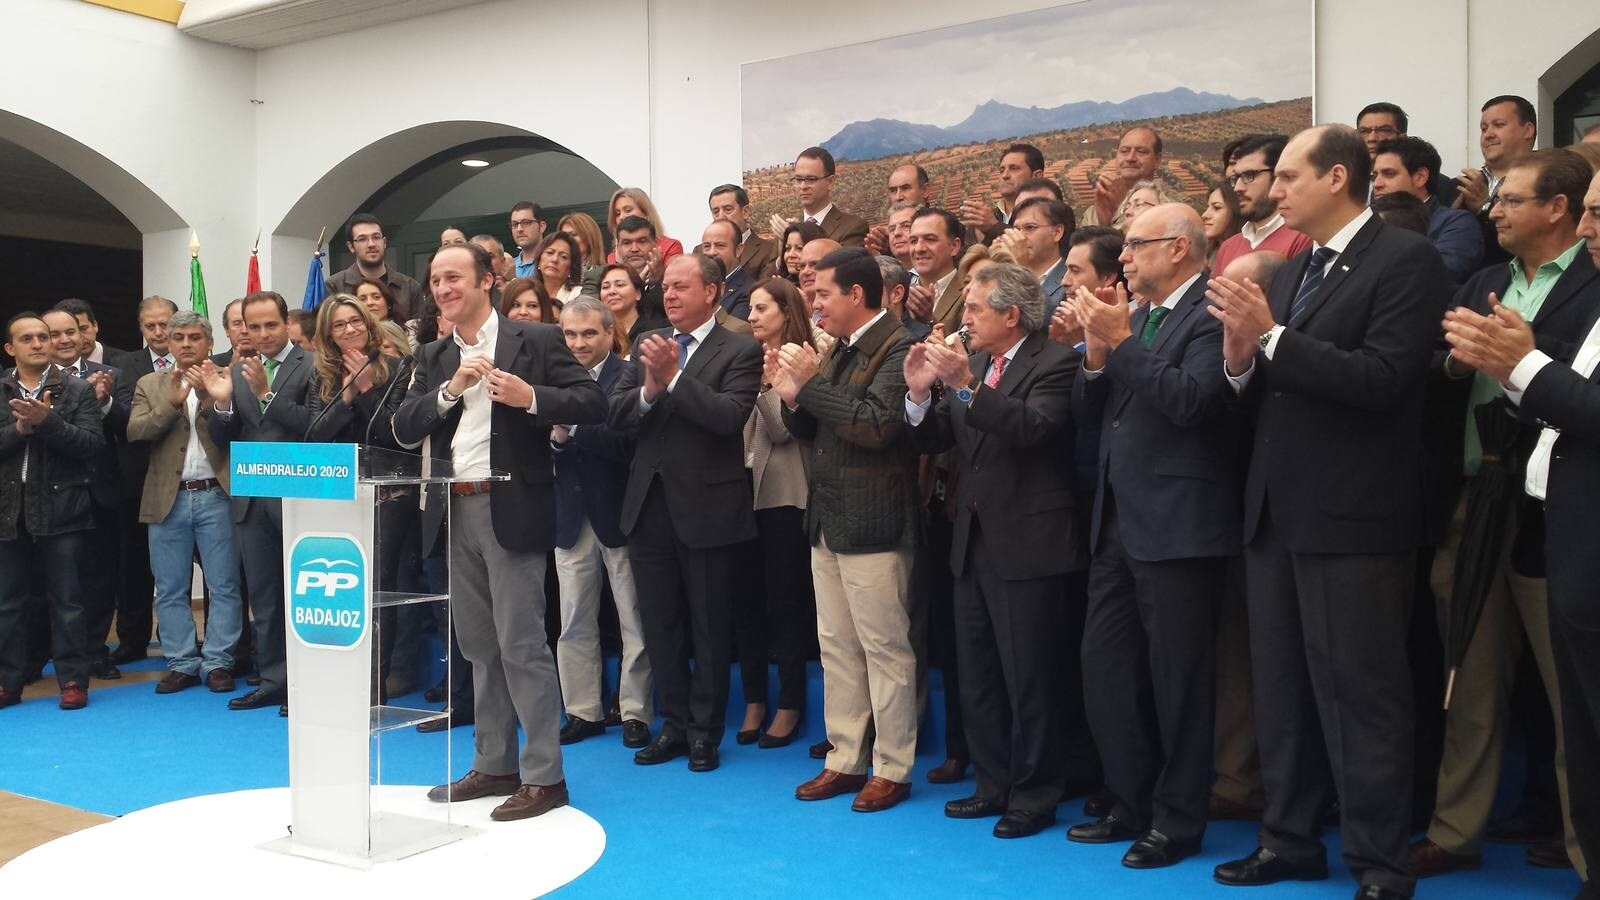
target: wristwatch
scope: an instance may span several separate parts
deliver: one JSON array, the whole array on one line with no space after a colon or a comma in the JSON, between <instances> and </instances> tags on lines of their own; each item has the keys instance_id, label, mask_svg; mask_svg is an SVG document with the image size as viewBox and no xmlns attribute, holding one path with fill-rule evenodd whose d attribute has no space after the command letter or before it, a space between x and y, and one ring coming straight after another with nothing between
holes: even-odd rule
<instances>
[{"instance_id":1,"label":"wristwatch","mask_svg":"<svg viewBox=\"0 0 1600 900\"><path fill-rule=\"evenodd\" d=\"M269 391L260 398L260 401L263 407L272 403L275 397L275 392Z\"/></svg>"},{"instance_id":2,"label":"wristwatch","mask_svg":"<svg viewBox=\"0 0 1600 900\"><path fill-rule=\"evenodd\" d=\"M955 390L955 398L964 405L970 405L974 395L973 389L969 387L963 387Z\"/></svg>"},{"instance_id":3,"label":"wristwatch","mask_svg":"<svg viewBox=\"0 0 1600 900\"><path fill-rule=\"evenodd\" d=\"M1261 350L1265 352L1268 348L1272 338L1273 333L1270 329L1261 335L1258 342Z\"/></svg>"}]
</instances>

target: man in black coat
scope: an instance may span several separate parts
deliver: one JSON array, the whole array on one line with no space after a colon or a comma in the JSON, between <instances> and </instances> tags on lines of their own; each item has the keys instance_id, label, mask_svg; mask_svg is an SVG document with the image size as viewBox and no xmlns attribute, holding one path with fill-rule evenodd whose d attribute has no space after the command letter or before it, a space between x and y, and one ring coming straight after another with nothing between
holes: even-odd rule
<instances>
[{"instance_id":1,"label":"man in black coat","mask_svg":"<svg viewBox=\"0 0 1600 900\"><path fill-rule=\"evenodd\" d=\"M52 656L61 692L61 709L79 709L87 705L91 658L87 646L80 575L85 555L84 534L93 527L91 488L93 459L103 446L102 420L92 387L51 365L49 329L38 313L21 313L8 321L5 351L17 364L0 379L0 488L0 709L20 701L26 661L25 632L19 625L36 576L44 584L52 623Z\"/></svg>"},{"instance_id":2,"label":"man in black coat","mask_svg":"<svg viewBox=\"0 0 1600 900\"><path fill-rule=\"evenodd\" d=\"M1087 350L1073 408L1080 417L1100 421L1099 461L1091 531L1090 597L1083 644L1085 697L1108 788L1117 799L1108 815L1068 830L1071 841L1102 843L1138 838L1122 860L1130 868L1168 867L1198 852L1209 815L1214 721L1215 633L1228 559L1239 552L1238 434L1231 390L1219 365L1223 327L1205 312L1205 234L1198 214L1183 204L1167 204L1143 212L1129 227L1121 258L1131 290L1150 302L1129 321L1125 291L1108 292L1111 303L1084 290L1065 300L1084 327Z\"/></svg>"},{"instance_id":3,"label":"man in black coat","mask_svg":"<svg viewBox=\"0 0 1600 900\"><path fill-rule=\"evenodd\" d=\"M1405 643L1417 548L1424 542L1421 428L1425 378L1451 283L1440 257L1426 237L1387 226L1365 207L1371 160L1360 137L1348 126L1326 125L1296 134L1281 155L1272 194L1288 224L1312 237L1313 247L1282 268L1268 289L1219 277L1210 282L1211 313L1223 320L1226 375L1256 416L1253 446L1244 492L1244 537L1257 722L1267 803L1257 851L1216 868L1215 877L1224 884L1247 885L1327 877L1325 849L1318 835L1327 797L1336 790L1342 806L1342 855L1362 886L1357 897L1375 900L1409 897L1415 888L1407 854L1412 772L1412 698Z\"/></svg>"},{"instance_id":4,"label":"man in black coat","mask_svg":"<svg viewBox=\"0 0 1600 900\"><path fill-rule=\"evenodd\" d=\"M743 432L762 379L761 345L716 323L721 274L720 262L701 255L674 256L663 273L663 303L672 328L644 335L635 347L634 359L611 396L610 428L635 439L635 449L621 511L621 527L629 537L629 551L651 671L657 687L663 724L656 741L634 755L637 764L654 766L688 753L691 772L717 769L729 686L734 584L739 572L738 546L756 536L751 482L744 464Z\"/></svg>"},{"instance_id":5,"label":"man in black coat","mask_svg":"<svg viewBox=\"0 0 1600 900\"><path fill-rule=\"evenodd\" d=\"M927 342L910 345L903 368L908 391L905 411L918 447L932 454L955 448L956 510L948 564L956 579L954 617L961 668L962 715L978 783L975 795L946 803L945 814L955 819L1000 816L993 835L1007 839L1032 835L1053 823L1065 783L1056 699L1060 620L1066 574L1087 565L1081 536L1074 525L1070 470L1060 463L1070 455L1072 386L1079 354L1047 339L1043 297L1036 277L1018 265L994 265L975 273L962 316L974 353L969 357L962 343ZM945 383L944 399L930 409L934 380Z\"/></svg>"}]
</instances>

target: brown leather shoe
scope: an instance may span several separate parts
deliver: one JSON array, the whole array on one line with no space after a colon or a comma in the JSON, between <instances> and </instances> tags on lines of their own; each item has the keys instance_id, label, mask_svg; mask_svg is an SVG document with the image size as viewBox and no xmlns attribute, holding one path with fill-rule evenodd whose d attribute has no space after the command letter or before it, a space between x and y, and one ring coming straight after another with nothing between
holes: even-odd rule
<instances>
[{"instance_id":1,"label":"brown leather shoe","mask_svg":"<svg viewBox=\"0 0 1600 900\"><path fill-rule=\"evenodd\" d=\"M495 821L512 821L536 817L557 808L569 805L569 795L565 780L546 786L523 784L504 802L491 812L490 817Z\"/></svg>"},{"instance_id":2,"label":"brown leather shoe","mask_svg":"<svg viewBox=\"0 0 1600 900\"><path fill-rule=\"evenodd\" d=\"M925 776L928 783L941 784L947 784L958 783L965 778L968 765L967 760L952 757L946 759L938 766L928 771Z\"/></svg>"},{"instance_id":3,"label":"brown leather shoe","mask_svg":"<svg viewBox=\"0 0 1600 900\"><path fill-rule=\"evenodd\" d=\"M204 682L207 688L213 693L232 693L236 688L235 678L228 669L218 668L212 670L205 675Z\"/></svg>"},{"instance_id":4,"label":"brown leather shoe","mask_svg":"<svg viewBox=\"0 0 1600 900\"><path fill-rule=\"evenodd\" d=\"M88 703L88 694L86 686L79 682L72 681L63 686L60 691L59 708L65 710L75 710L84 708Z\"/></svg>"},{"instance_id":5,"label":"brown leather shoe","mask_svg":"<svg viewBox=\"0 0 1600 900\"><path fill-rule=\"evenodd\" d=\"M908 797L911 789L911 784L891 781L885 778L873 776L858 794L851 807L856 812L870 813L889 809Z\"/></svg>"},{"instance_id":6,"label":"brown leather shoe","mask_svg":"<svg viewBox=\"0 0 1600 900\"><path fill-rule=\"evenodd\" d=\"M1209 819L1213 821L1228 820L1251 821L1260 821L1263 810L1214 794L1209 798Z\"/></svg>"},{"instance_id":7,"label":"brown leather shoe","mask_svg":"<svg viewBox=\"0 0 1600 900\"><path fill-rule=\"evenodd\" d=\"M172 694L200 684L201 680L199 676L176 671L170 671L156 684L155 693L160 694Z\"/></svg>"},{"instance_id":8,"label":"brown leather shoe","mask_svg":"<svg viewBox=\"0 0 1600 900\"><path fill-rule=\"evenodd\" d=\"M1430 839L1425 838L1409 846L1410 864L1416 878L1427 878L1454 871L1476 869L1480 867L1482 860L1481 855L1456 854L1444 849Z\"/></svg>"},{"instance_id":9,"label":"brown leather shoe","mask_svg":"<svg viewBox=\"0 0 1600 900\"><path fill-rule=\"evenodd\" d=\"M470 769L467 774L457 781L448 785L437 786L428 792L428 799L435 802L455 802L472 800L490 796L510 796L518 790L520 783L520 777L518 773L502 775L489 775Z\"/></svg>"},{"instance_id":10,"label":"brown leather shoe","mask_svg":"<svg viewBox=\"0 0 1600 900\"><path fill-rule=\"evenodd\" d=\"M862 789L868 783L868 777L865 773L859 774L846 774L824 768L819 775L796 788L795 795L797 799L808 801L828 799L847 793L853 793Z\"/></svg>"}]
</instances>

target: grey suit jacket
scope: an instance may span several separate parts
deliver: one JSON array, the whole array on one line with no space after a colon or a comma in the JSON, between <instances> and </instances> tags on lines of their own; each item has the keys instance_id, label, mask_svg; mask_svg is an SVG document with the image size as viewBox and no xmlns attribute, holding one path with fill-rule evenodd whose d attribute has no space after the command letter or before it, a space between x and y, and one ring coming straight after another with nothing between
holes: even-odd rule
<instances>
[{"instance_id":1,"label":"grey suit jacket","mask_svg":"<svg viewBox=\"0 0 1600 900\"><path fill-rule=\"evenodd\" d=\"M307 406L314 374L311 362L300 348L292 346L278 368L272 383L273 400L263 409L245 380L239 365L232 369L233 401L231 414L213 414L208 418L211 439L220 448L226 448L235 440L248 441L301 442L310 423L310 416ZM244 520L252 502L264 502L256 498L233 497L233 518L236 523Z\"/></svg>"},{"instance_id":2,"label":"grey suit jacket","mask_svg":"<svg viewBox=\"0 0 1600 900\"><path fill-rule=\"evenodd\" d=\"M808 491L806 456L809 445L796 440L783 422L780 399L776 392L769 389L757 395L754 408L744 430L745 447L752 474L755 508L759 510L786 506L805 509Z\"/></svg>"}]
</instances>

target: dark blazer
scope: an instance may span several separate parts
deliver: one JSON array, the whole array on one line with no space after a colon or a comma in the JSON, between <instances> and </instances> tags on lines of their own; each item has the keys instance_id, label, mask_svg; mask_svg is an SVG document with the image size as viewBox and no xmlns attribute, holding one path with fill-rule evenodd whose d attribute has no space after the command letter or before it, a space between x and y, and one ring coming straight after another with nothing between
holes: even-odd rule
<instances>
[{"instance_id":1,"label":"dark blazer","mask_svg":"<svg viewBox=\"0 0 1600 900\"><path fill-rule=\"evenodd\" d=\"M117 464L120 478L122 499L137 502L142 498L144 477L149 464L150 448L142 442L124 442L118 447ZM126 382L130 409L133 386L145 375L155 371L151 356L147 348L142 346L126 351L113 351L108 346L103 355L105 362L123 374L118 383Z\"/></svg>"},{"instance_id":2,"label":"dark blazer","mask_svg":"<svg viewBox=\"0 0 1600 900\"><path fill-rule=\"evenodd\" d=\"M609 423L615 432L635 438L635 448L621 510L621 531L632 534L651 483L658 479L678 538L689 548L707 549L740 543L756 536L752 491L744 461L743 428L752 411L764 367L761 344L716 324L689 359L673 390L658 397L647 411L640 408L643 365L637 360L626 367L611 397ZM654 332L672 341L672 329Z\"/></svg>"},{"instance_id":3,"label":"dark blazer","mask_svg":"<svg viewBox=\"0 0 1600 900\"><path fill-rule=\"evenodd\" d=\"M751 293L756 285L750 274L741 266L728 275L725 280L720 301L722 307L729 315L742 319L748 319Z\"/></svg>"},{"instance_id":4,"label":"dark blazer","mask_svg":"<svg viewBox=\"0 0 1600 900\"><path fill-rule=\"evenodd\" d=\"M627 538L620 525L622 501L627 484L634 440L602 423L578 427L565 444L553 444L556 493L556 546L568 550L576 544L585 520L589 522L599 542L608 548L624 546ZM618 386L629 364L614 354L609 354L601 366L597 383L610 402L616 397Z\"/></svg>"},{"instance_id":5,"label":"dark blazer","mask_svg":"<svg viewBox=\"0 0 1600 900\"><path fill-rule=\"evenodd\" d=\"M969 407L948 391L912 432L918 448L933 455L954 447L956 497L949 565L957 578L965 573L974 521L983 532L989 561L1003 580L1035 579L1080 570L1088 566L1083 540L1074 523L1074 500L1070 470L1059 463L1071 450L1073 383L1081 355L1036 332L1026 337L1004 371L997 389L977 388ZM972 354L970 365L976 380L982 382L992 365L993 355L985 351Z\"/></svg>"},{"instance_id":6,"label":"dark blazer","mask_svg":"<svg viewBox=\"0 0 1600 900\"><path fill-rule=\"evenodd\" d=\"M114 509L121 499L118 447L126 442L126 430L131 408L133 383L113 366L91 361L85 357L80 360L82 367L81 377L107 371L113 379L111 406L102 410L102 429L105 440L103 447L96 455L92 469L91 494L96 504L103 508Z\"/></svg>"},{"instance_id":7,"label":"dark blazer","mask_svg":"<svg viewBox=\"0 0 1600 900\"><path fill-rule=\"evenodd\" d=\"M1044 325L1040 331L1048 332L1049 320L1065 295L1065 287L1062 280L1065 272L1066 261L1063 256L1058 262L1049 269L1040 282L1041 290L1045 298L1044 317Z\"/></svg>"},{"instance_id":8,"label":"dark blazer","mask_svg":"<svg viewBox=\"0 0 1600 900\"><path fill-rule=\"evenodd\" d=\"M0 541L16 540L19 520L25 512L28 533L42 537L92 529L91 485L94 460L105 442L100 411L92 389L80 380L66 376L59 367L49 366L44 374L42 390L50 393L52 410L32 435L19 434L10 402L24 395L13 368L0 377ZM25 454L28 459L28 481L21 480Z\"/></svg>"},{"instance_id":9,"label":"dark blazer","mask_svg":"<svg viewBox=\"0 0 1600 900\"><path fill-rule=\"evenodd\" d=\"M398 448L393 431L392 418L405 397L413 360L384 355L383 362L387 365L388 375L383 383L375 382L369 390L357 396L351 405L336 397L331 411L323 415L326 405L322 398L321 378L314 371L307 397L308 424L317 422L308 437L308 441L354 443L389 448ZM397 384L403 378L407 382Z\"/></svg>"},{"instance_id":10,"label":"dark blazer","mask_svg":"<svg viewBox=\"0 0 1600 900\"><path fill-rule=\"evenodd\" d=\"M1424 542L1421 429L1425 377L1452 282L1428 238L1387 225L1372 216L1332 264L1306 310L1284 330L1271 361L1258 351L1245 399L1255 412L1256 422L1244 496L1244 541L1255 538L1268 507L1277 537L1290 553L1388 554L1411 551ZM1274 321L1285 323L1312 254L1307 249L1282 268L1267 292Z\"/></svg>"},{"instance_id":11,"label":"dark blazer","mask_svg":"<svg viewBox=\"0 0 1600 900\"><path fill-rule=\"evenodd\" d=\"M315 379L311 362L300 348L292 345L275 373L272 386L274 398L263 411L238 366L230 372L233 385L232 411L230 415L211 414L208 426L213 443L220 449L229 447L234 440L248 441L301 442L310 423L308 407L310 389ZM233 521L243 522L250 506L259 498L232 496Z\"/></svg>"},{"instance_id":12,"label":"dark blazer","mask_svg":"<svg viewBox=\"0 0 1600 900\"><path fill-rule=\"evenodd\" d=\"M865 553L915 547L920 538L919 490L917 484L917 454L905 416L904 358L913 340L894 315L886 315L849 347L838 341L823 362L820 371L800 389L796 410L782 409L785 423L795 438L813 442L806 524L808 542L815 547L821 534L831 550L841 553Z\"/></svg>"},{"instance_id":13,"label":"dark blazer","mask_svg":"<svg viewBox=\"0 0 1600 900\"><path fill-rule=\"evenodd\" d=\"M824 218L819 224L826 237L834 240L843 246L863 246L869 226L866 220L843 210L835 203Z\"/></svg>"},{"instance_id":14,"label":"dark blazer","mask_svg":"<svg viewBox=\"0 0 1600 900\"><path fill-rule=\"evenodd\" d=\"M1100 423L1096 488L1091 525L1090 549L1100 550L1106 489L1112 490L1121 527L1119 537L1129 556L1144 562L1232 556L1240 551L1241 421L1234 408L1234 393L1217 361L1222 358L1222 324L1206 312L1206 276L1203 272L1168 314L1148 349L1138 339L1150 314L1147 306L1132 318L1132 336L1110 353L1103 372L1093 380L1080 378L1075 392L1075 413Z\"/></svg>"},{"instance_id":15,"label":"dark blazer","mask_svg":"<svg viewBox=\"0 0 1600 900\"><path fill-rule=\"evenodd\" d=\"M1468 212L1444 205L1436 198L1431 198L1427 203L1429 211L1428 236L1440 254L1447 269L1457 283L1464 281L1478 269L1483 258L1483 236L1474 217Z\"/></svg>"},{"instance_id":16,"label":"dark blazer","mask_svg":"<svg viewBox=\"0 0 1600 900\"><path fill-rule=\"evenodd\" d=\"M543 552L555 547L555 499L553 463L549 440L551 423L582 425L602 422L605 415L604 394L568 350L558 326L509 320L497 312L498 326L494 359L496 368L515 374L534 387L537 415L496 402L491 409L490 467L509 472L511 480L493 483L490 490L491 516L497 539L506 549L519 552ZM451 443L465 406L458 402L441 415L438 410L438 393L461 365L460 347L454 338L432 342L415 352L416 368L406 398L394 415L394 435L402 446L415 447L431 436L431 453L434 458L451 459ZM422 515L424 553L430 551L446 511L441 491L430 491Z\"/></svg>"}]
</instances>

